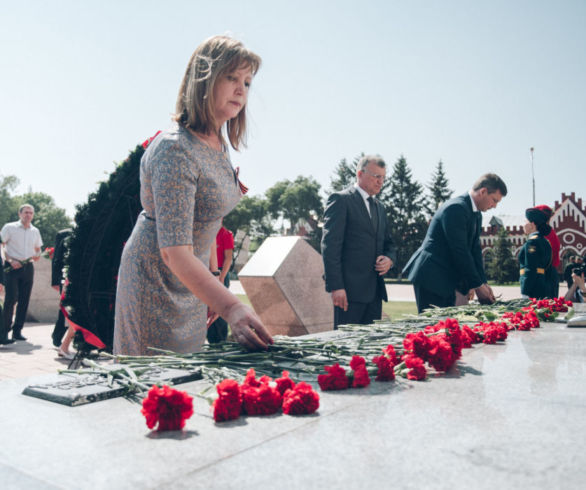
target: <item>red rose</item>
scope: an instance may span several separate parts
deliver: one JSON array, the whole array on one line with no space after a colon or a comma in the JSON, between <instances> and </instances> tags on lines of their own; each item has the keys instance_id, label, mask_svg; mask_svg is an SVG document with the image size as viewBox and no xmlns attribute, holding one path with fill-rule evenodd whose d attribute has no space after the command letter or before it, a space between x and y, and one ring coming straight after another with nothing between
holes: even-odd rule
<instances>
[{"instance_id":1,"label":"red rose","mask_svg":"<svg viewBox=\"0 0 586 490\"><path fill-rule=\"evenodd\" d=\"M313 390L312 386L304 382L300 382L291 389L286 391L283 400L283 413L290 415L301 415L314 413L319 407L319 396L317 392Z\"/></svg>"},{"instance_id":2,"label":"red rose","mask_svg":"<svg viewBox=\"0 0 586 490\"><path fill-rule=\"evenodd\" d=\"M147 427L153 429L158 422L158 431L173 430L181 430L185 425L185 421L193 415L193 398L186 393L169 387L165 385L161 388L155 385L148 392L146 397L143 399L141 413L145 416Z\"/></svg>"},{"instance_id":3,"label":"red rose","mask_svg":"<svg viewBox=\"0 0 586 490\"><path fill-rule=\"evenodd\" d=\"M337 363L331 366L325 366L324 369L328 374L322 374L318 375L318 384L323 391L334 390L343 390L349 388L349 380L344 369Z\"/></svg>"},{"instance_id":4,"label":"red rose","mask_svg":"<svg viewBox=\"0 0 586 490\"><path fill-rule=\"evenodd\" d=\"M219 397L214 401L213 408L213 415L216 422L226 421L235 419L239 417L242 410L242 402L240 388L237 382L231 379L226 379L219 383L216 387Z\"/></svg>"},{"instance_id":5,"label":"red rose","mask_svg":"<svg viewBox=\"0 0 586 490\"><path fill-rule=\"evenodd\" d=\"M277 387L278 391L283 395L288 389L292 389L296 386L295 385L294 381L289 377L289 372L287 371L283 371L282 373L282 377L275 380Z\"/></svg>"}]
</instances>

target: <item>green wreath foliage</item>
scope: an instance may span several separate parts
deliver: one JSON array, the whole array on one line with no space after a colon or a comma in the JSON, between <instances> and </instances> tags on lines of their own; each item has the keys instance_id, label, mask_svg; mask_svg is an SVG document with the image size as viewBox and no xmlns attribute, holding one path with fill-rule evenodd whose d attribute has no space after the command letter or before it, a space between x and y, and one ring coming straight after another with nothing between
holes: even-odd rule
<instances>
[{"instance_id":1,"label":"green wreath foliage","mask_svg":"<svg viewBox=\"0 0 586 490\"><path fill-rule=\"evenodd\" d=\"M124 162L117 166L106 182L102 182L96 192L89 195L87 203L76 206L75 226L69 242L69 250L65 259L66 273L69 282L63 303L67 310L72 321L93 333L105 343L107 351L112 351L117 277L123 248L141 211L139 171L141 158L145 150L143 144L136 147Z\"/></svg>"}]
</instances>

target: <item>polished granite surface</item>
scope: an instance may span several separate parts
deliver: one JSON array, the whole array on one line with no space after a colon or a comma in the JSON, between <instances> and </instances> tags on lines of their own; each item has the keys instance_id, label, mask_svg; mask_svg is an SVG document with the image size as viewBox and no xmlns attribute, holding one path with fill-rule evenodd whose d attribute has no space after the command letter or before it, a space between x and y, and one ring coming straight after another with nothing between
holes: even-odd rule
<instances>
[{"instance_id":1,"label":"polished granite surface","mask_svg":"<svg viewBox=\"0 0 586 490\"><path fill-rule=\"evenodd\" d=\"M528 332L514 332L503 345L482 345L466 350L456 369L444 376L435 376L425 382L372 383L368 388L335 393L321 393L321 406L317 415L298 417L279 415L267 417L244 417L232 422L215 425L204 400L195 400L196 413L181 433L151 433L146 427L138 406L122 398L71 408L19 394L29 383L42 381L43 376L0 382L0 435L0 480L2 488L146 488L234 489L271 488L428 488L583 488L586 476L586 329L570 329L562 324L543 324L543 328ZM202 381L180 386L193 394L201 391Z\"/></svg>"}]
</instances>

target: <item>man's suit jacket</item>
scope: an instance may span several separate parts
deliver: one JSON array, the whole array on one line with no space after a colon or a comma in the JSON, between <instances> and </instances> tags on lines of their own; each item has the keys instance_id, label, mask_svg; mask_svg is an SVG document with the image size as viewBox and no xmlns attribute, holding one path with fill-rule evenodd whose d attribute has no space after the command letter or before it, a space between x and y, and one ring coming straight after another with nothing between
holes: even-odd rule
<instances>
[{"instance_id":1,"label":"man's suit jacket","mask_svg":"<svg viewBox=\"0 0 586 490\"><path fill-rule=\"evenodd\" d=\"M467 193L449 200L438 209L431 222L425 238L421 246L413 255L402 272L408 275L409 281L441 296L450 296L456 289L465 294L470 289L478 287L486 282L479 239L481 228L481 214L473 212L470 194Z\"/></svg>"},{"instance_id":2,"label":"man's suit jacket","mask_svg":"<svg viewBox=\"0 0 586 490\"><path fill-rule=\"evenodd\" d=\"M376 258L380 255L385 255L395 262L396 254L387 224L385 207L375 198L378 220L376 232L364 201L358 190L354 186L332 194L328 198L324 215L323 235L321 245L325 271L326 292L345 288L349 302L368 303L375 300L377 294L387 302L387 296L383 278L374 269Z\"/></svg>"}]
</instances>

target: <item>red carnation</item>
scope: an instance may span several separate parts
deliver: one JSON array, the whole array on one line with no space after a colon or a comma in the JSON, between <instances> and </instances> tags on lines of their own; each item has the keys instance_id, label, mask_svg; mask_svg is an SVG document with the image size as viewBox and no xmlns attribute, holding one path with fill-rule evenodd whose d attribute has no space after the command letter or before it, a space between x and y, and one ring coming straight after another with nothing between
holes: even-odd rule
<instances>
[{"instance_id":1,"label":"red carnation","mask_svg":"<svg viewBox=\"0 0 586 490\"><path fill-rule=\"evenodd\" d=\"M153 429L158 422L158 431L173 430L181 430L185 425L185 421L193 415L193 398L186 393L169 387L166 385L160 388L154 384L143 400L141 412L146 417L146 423L148 428Z\"/></svg>"},{"instance_id":2,"label":"red carnation","mask_svg":"<svg viewBox=\"0 0 586 490\"><path fill-rule=\"evenodd\" d=\"M213 414L215 422L221 422L235 419L239 417L242 409L242 401L239 384L235 380L227 379L219 383L216 387L219 397L214 401L213 408Z\"/></svg>"},{"instance_id":3,"label":"red carnation","mask_svg":"<svg viewBox=\"0 0 586 490\"><path fill-rule=\"evenodd\" d=\"M407 374L407 378L411 380L425 380L427 372L424 365L424 361L422 359L412 355L408 355L403 357L405 364L405 366L411 370Z\"/></svg>"},{"instance_id":4,"label":"red carnation","mask_svg":"<svg viewBox=\"0 0 586 490\"><path fill-rule=\"evenodd\" d=\"M349 380L344 369L337 363L331 366L325 366L324 369L328 374L322 374L318 375L318 384L323 391L334 390L343 390L349 388Z\"/></svg>"},{"instance_id":5,"label":"red carnation","mask_svg":"<svg viewBox=\"0 0 586 490\"><path fill-rule=\"evenodd\" d=\"M365 366L359 366L357 369L353 370L353 374L352 385L353 388L358 388L368 386L370 383L370 378L367 370Z\"/></svg>"},{"instance_id":6,"label":"red carnation","mask_svg":"<svg viewBox=\"0 0 586 490\"><path fill-rule=\"evenodd\" d=\"M452 347L443 334L432 336L430 339L431 348L428 352L428 362L432 367L438 371L445 372L450 369L456 360L456 355L453 350Z\"/></svg>"},{"instance_id":7,"label":"red carnation","mask_svg":"<svg viewBox=\"0 0 586 490\"><path fill-rule=\"evenodd\" d=\"M389 360L393 365L397 365L397 356L393 345L389 344L386 348L383 349L383 353Z\"/></svg>"},{"instance_id":8,"label":"red carnation","mask_svg":"<svg viewBox=\"0 0 586 490\"><path fill-rule=\"evenodd\" d=\"M462 336L461 334L462 341L462 348L470 348L473 344L478 342L477 336L475 332L467 325L462 325Z\"/></svg>"},{"instance_id":9,"label":"red carnation","mask_svg":"<svg viewBox=\"0 0 586 490\"><path fill-rule=\"evenodd\" d=\"M354 355L351 360L350 363L350 367L353 371L361 367L365 367L366 365L366 361L364 357L356 355Z\"/></svg>"},{"instance_id":10,"label":"red carnation","mask_svg":"<svg viewBox=\"0 0 586 490\"><path fill-rule=\"evenodd\" d=\"M395 378L394 367L394 363L389 358L384 355L373 357L372 362L377 365L378 369L377 375L375 379L377 381L393 381Z\"/></svg>"},{"instance_id":11,"label":"red carnation","mask_svg":"<svg viewBox=\"0 0 586 490\"><path fill-rule=\"evenodd\" d=\"M263 376L259 379L255 379L255 372L253 368L250 368L247 373L245 379L240 388L243 409L249 415L268 415L276 413L281 407L282 401L282 394L278 391L276 383L273 383L271 378L267 376Z\"/></svg>"},{"instance_id":12,"label":"red carnation","mask_svg":"<svg viewBox=\"0 0 586 490\"><path fill-rule=\"evenodd\" d=\"M249 415L270 415L278 412L282 404L282 396L279 392L276 387L273 387L268 384L262 384L261 386L257 387L242 385L241 388L242 400L244 411Z\"/></svg>"},{"instance_id":13,"label":"red carnation","mask_svg":"<svg viewBox=\"0 0 586 490\"><path fill-rule=\"evenodd\" d=\"M278 391L283 395L288 389L292 389L296 386L295 385L294 381L289 377L289 372L287 371L283 371L282 373L282 377L275 380L277 387Z\"/></svg>"},{"instance_id":14,"label":"red carnation","mask_svg":"<svg viewBox=\"0 0 586 490\"><path fill-rule=\"evenodd\" d=\"M407 334L403 342L404 348L406 352L409 352L418 357L426 361L428 355L428 351L430 346L429 339L422 330L416 333L411 333Z\"/></svg>"},{"instance_id":15,"label":"red carnation","mask_svg":"<svg viewBox=\"0 0 586 490\"><path fill-rule=\"evenodd\" d=\"M285 393L282 406L283 408L283 413L290 415L301 415L314 413L319 407L319 396L317 392L313 390L312 386L304 382L300 382L291 389L290 389Z\"/></svg>"}]
</instances>

